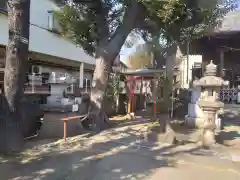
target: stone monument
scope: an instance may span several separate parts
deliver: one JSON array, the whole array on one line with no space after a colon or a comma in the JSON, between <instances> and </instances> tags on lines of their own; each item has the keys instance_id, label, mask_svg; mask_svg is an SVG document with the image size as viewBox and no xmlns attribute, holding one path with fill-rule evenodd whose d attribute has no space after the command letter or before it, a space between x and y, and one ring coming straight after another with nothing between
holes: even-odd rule
<instances>
[{"instance_id":1,"label":"stone monument","mask_svg":"<svg viewBox=\"0 0 240 180\"><path fill-rule=\"evenodd\" d=\"M204 121L204 117L203 110L201 108L199 104L201 93L201 87L194 87L190 89L189 88L190 96L190 102L188 104L188 113L185 117L185 122L188 127L193 128L197 128L201 126L202 125Z\"/></svg>"},{"instance_id":2,"label":"stone monument","mask_svg":"<svg viewBox=\"0 0 240 180\"><path fill-rule=\"evenodd\" d=\"M225 81L221 78L217 76L217 66L211 61L206 67L205 75L201 79L193 81L193 87L197 89L198 88L200 88L200 99L197 104L202 111L201 113L201 117L199 117L198 121L200 122L196 123L201 130L201 138L203 145L204 146L208 147L215 143L215 131L217 123L216 122L217 118L217 114L220 109L224 107L224 105L222 102L218 101L218 95L221 87L226 86L227 86L229 82Z\"/></svg>"}]
</instances>

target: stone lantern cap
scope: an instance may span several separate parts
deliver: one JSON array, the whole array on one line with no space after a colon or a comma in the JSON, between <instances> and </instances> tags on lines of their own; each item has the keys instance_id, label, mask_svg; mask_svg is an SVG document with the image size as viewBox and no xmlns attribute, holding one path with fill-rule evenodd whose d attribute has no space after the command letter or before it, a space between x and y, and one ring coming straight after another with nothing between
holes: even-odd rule
<instances>
[{"instance_id":1,"label":"stone lantern cap","mask_svg":"<svg viewBox=\"0 0 240 180\"><path fill-rule=\"evenodd\" d=\"M214 76L206 76L200 79L201 80L196 80L193 82L193 86L196 87L217 87L228 86L229 82L228 81L224 81L222 78Z\"/></svg>"},{"instance_id":2,"label":"stone lantern cap","mask_svg":"<svg viewBox=\"0 0 240 180\"><path fill-rule=\"evenodd\" d=\"M216 75L217 71L217 67L211 60L210 64L207 65L206 68L205 76L198 80L196 80L193 82L193 86L196 87L217 87L228 86L229 82L228 81L224 81L221 77L217 77Z\"/></svg>"},{"instance_id":3,"label":"stone lantern cap","mask_svg":"<svg viewBox=\"0 0 240 180\"><path fill-rule=\"evenodd\" d=\"M216 76L217 74L217 65L214 64L212 60L211 60L209 64L207 65L206 66L205 72L205 76Z\"/></svg>"},{"instance_id":4,"label":"stone lantern cap","mask_svg":"<svg viewBox=\"0 0 240 180\"><path fill-rule=\"evenodd\" d=\"M201 100L199 104L200 106L206 110L213 110L211 111L222 108L224 107L224 103L217 101L202 100Z\"/></svg>"}]
</instances>

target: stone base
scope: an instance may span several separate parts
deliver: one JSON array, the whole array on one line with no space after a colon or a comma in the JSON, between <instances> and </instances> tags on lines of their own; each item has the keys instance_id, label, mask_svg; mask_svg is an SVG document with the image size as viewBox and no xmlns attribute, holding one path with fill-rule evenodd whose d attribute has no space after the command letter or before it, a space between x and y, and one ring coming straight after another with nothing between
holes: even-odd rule
<instances>
[{"instance_id":1,"label":"stone base","mask_svg":"<svg viewBox=\"0 0 240 180\"><path fill-rule=\"evenodd\" d=\"M216 143L215 138L215 133L214 131L209 129L206 129L202 131L201 140L202 145L201 143L201 145L205 148L209 148L215 144Z\"/></svg>"},{"instance_id":2,"label":"stone base","mask_svg":"<svg viewBox=\"0 0 240 180\"><path fill-rule=\"evenodd\" d=\"M126 119L129 120L135 120L136 118L135 117L135 113L131 112L133 113L129 113L126 115Z\"/></svg>"}]
</instances>

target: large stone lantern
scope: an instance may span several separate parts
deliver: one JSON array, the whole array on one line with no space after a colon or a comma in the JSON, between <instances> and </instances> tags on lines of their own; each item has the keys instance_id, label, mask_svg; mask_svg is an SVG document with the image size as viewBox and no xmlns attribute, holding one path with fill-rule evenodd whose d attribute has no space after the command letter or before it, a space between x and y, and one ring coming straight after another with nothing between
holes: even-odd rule
<instances>
[{"instance_id":1,"label":"large stone lantern","mask_svg":"<svg viewBox=\"0 0 240 180\"><path fill-rule=\"evenodd\" d=\"M202 109L203 113L203 122L199 127L202 131L202 142L204 146L209 146L215 143L215 137L216 121L217 113L220 109L224 107L224 105L222 102L218 101L218 95L221 87L226 86L228 85L228 81L225 81L221 78L216 76L217 72L217 66L211 61L206 67L205 75L201 79L193 81L193 86L196 87L200 87L200 96L199 107Z\"/></svg>"}]
</instances>

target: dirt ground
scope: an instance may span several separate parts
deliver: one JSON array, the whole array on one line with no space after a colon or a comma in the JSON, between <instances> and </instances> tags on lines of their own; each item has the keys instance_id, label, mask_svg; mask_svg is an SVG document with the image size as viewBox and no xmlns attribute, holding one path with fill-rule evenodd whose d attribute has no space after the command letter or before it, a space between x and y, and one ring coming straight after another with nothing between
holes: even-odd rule
<instances>
[{"instance_id":1,"label":"dirt ground","mask_svg":"<svg viewBox=\"0 0 240 180\"><path fill-rule=\"evenodd\" d=\"M227 147L218 144L209 150L204 150L200 148L194 143L189 143L181 145L169 145L151 141L144 141L143 134L151 124L147 120L137 119L133 121L122 123L113 129L109 129L96 135L88 133L83 134L75 137L69 138L67 144L64 144L63 140L32 140L27 142L25 151L20 156L0 157L0 170L1 180L135 180L160 180L173 180L177 179L182 180L201 180L205 179L230 180L240 180L240 143L237 139L235 147ZM239 136L240 127L228 127L228 131L237 131Z\"/></svg>"}]
</instances>

